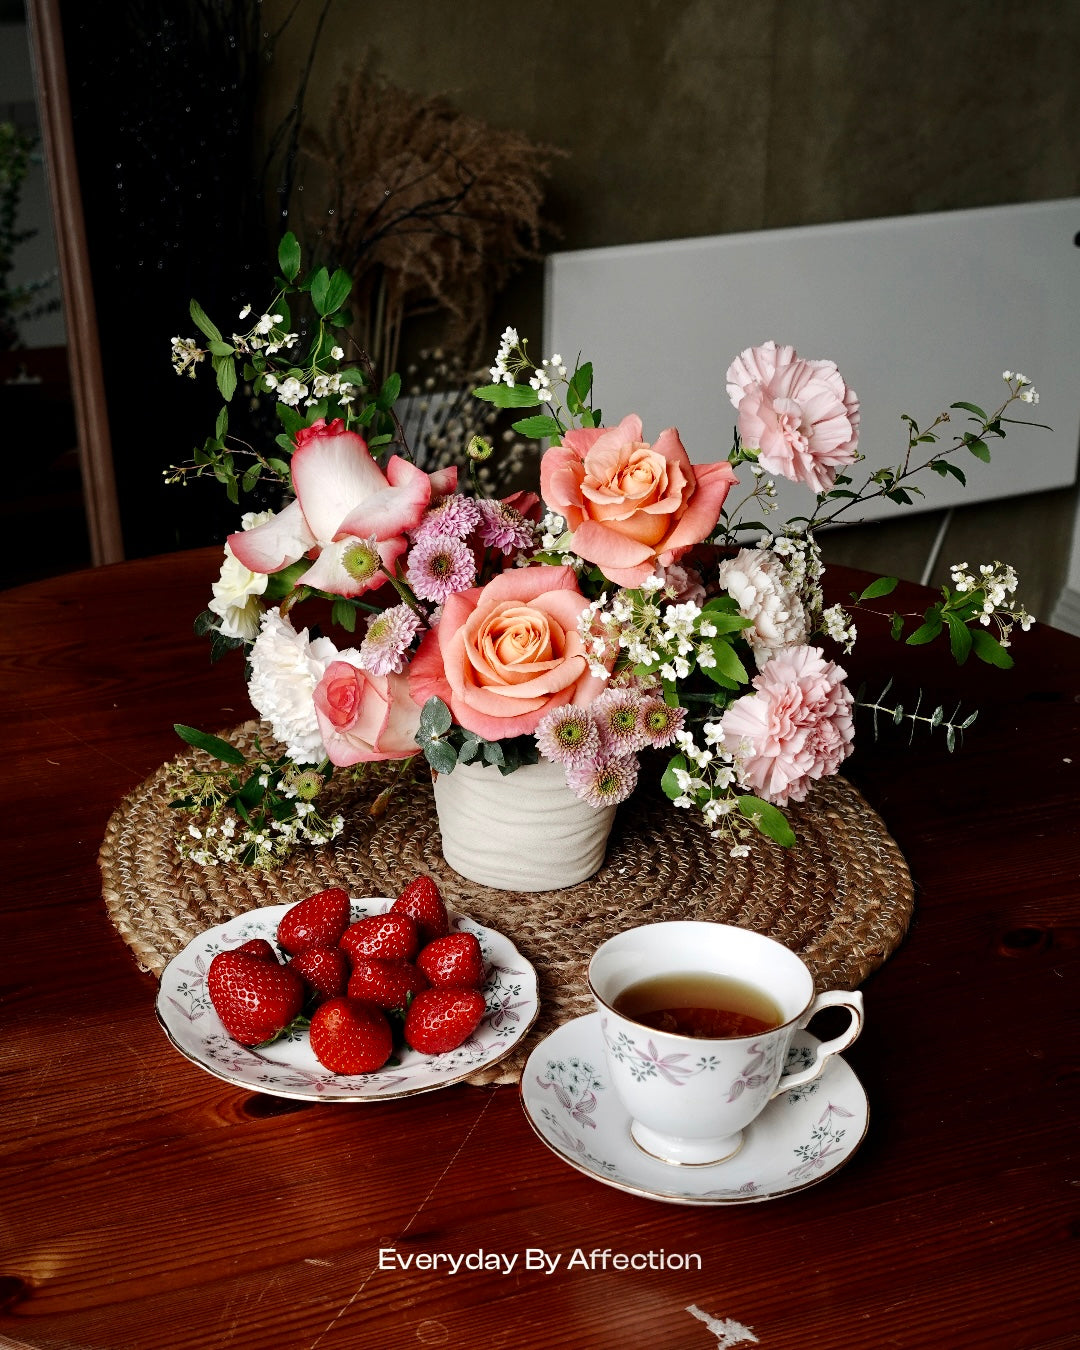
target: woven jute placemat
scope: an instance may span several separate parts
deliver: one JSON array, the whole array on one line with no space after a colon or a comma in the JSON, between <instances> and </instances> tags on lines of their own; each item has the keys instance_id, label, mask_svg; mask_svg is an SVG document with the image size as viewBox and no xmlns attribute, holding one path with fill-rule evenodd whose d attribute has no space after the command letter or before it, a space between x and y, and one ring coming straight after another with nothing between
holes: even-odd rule
<instances>
[{"instance_id":1,"label":"woven jute placemat","mask_svg":"<svg viewBox=\"0 0 1080 1350\"><path fill-rule=\"evenodd\" d=\"M605 864L595 876L571 888L541 893L512 893L469 882L443 861L431 786L419 771L378 820L370 816L369 805L387 781L384 766L374 766L359 784L333 784L329 790L346 819L344 832L329 848L297 850L275 873L201 865L179 857L175 836L187 819L170 808L179 769L210 766L202 752L192 751L163 766L123 800L110 821L99 855L107 913L143 969L156 974L202 930L257 907L294 901L327 886L340 885L356 896L392 896L421 871L433 876L449 906L507 935L538 970L542 1011L531 1033L512 1056L472 1082L515 1083L531 1046L557 1026L593 1009L586 982L587 962L600 942L622 929L661 920L708 920L746 927L771 935L799 953L813 971L819 988L854 988L895 950L907 930L913 907L913 887L904 858L882 822L852 785L838 775L815 785L806 802L789 810L798 843L788 850L756 838L747 857L733 860L711 838L696 812L676 810L663 798L642 788L618 811ZM257 733L265 749L272 744L264 726L251 721L221 734L250 751Z\"/></svg>"}]
</instances>

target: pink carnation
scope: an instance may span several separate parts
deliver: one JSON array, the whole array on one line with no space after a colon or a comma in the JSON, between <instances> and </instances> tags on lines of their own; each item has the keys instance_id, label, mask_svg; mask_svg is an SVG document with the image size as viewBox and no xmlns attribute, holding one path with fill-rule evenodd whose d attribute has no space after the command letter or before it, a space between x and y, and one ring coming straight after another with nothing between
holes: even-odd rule
<instances>
[{"instance_id":1,"label":"pink carnation","mask_svg":"<svg viewBox=\"0 0 1080 1350\"><path fill-rule=\"evenodd\" d=\"M733 755L740 783L777 806L804 800L811 780L834 774L851 750L853 737L852 696L843 683L847 672L822 656L822 649L803 645L787 649L769 661L753 682L757 692L740 698L721 717L721 737L726 750Z\"/></svg>"},{"instance_id":2,"label":"pink carnation","mask_svg":"<svg viewBox=\"0 0 1080 1350\"><path fill-rule=\"evenodd\" d=\"M791 345L778 347L773 341L743 351L727 370L727 392L738 413L739 436L744 446L759 448L759 463L767 471L809 486L816 494L832 489L838 468L856 461L860 417L859 402L832 361L799 359Z\"/></svg>"}]
</instances>

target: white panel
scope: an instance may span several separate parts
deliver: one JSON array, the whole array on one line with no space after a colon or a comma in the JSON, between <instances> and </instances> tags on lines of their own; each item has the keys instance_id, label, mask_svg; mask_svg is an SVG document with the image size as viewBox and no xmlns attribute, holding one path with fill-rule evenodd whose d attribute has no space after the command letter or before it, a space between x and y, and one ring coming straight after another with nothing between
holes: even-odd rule
<instances>
[{"instance_id":1,"label":"white panel","mask_svg":"<svg viewBox=\"0 0 1080 1350\"><path fill-rule=\"evenodd\" d=\"M744 348L770 339L793 344L802 357L833 359L862 402L861 474L900 461L907 442L900 414L907 412L924 426L956 399L995 409L1004 398L1003 369L1021 370L1034 382L1042 401L1015 414L1050 424L1052 432L1012 426L1005 442L991 442L993 464L985 466L965 451L955 459L968 477L968 489L928 472L918 482L927 495L918 505L939 507L1066 486L1076 478L1080 422L1080 225L1080 198L1062 201L684 240L555 254L547 263L544 350L594 361L596 399L608 424L635 410L643 417L648 438L675 424L694 462L723 459L730 451L735 416L723 386L727 365ZM807 509L807 490L784 485L780 516ZM878 501L861 510L860 520L912 510Z\"/></svg>"}]
</instances>

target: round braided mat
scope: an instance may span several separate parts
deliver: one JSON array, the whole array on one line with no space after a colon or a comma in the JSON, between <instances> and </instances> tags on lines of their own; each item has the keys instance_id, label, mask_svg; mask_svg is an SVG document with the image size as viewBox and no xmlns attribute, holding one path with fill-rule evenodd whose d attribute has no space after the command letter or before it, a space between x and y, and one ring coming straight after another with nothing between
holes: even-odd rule
<instances>
[{"instance_id":1,"label":"round braided mat","mask_svg":"<svg viewBox=\"0 0 1080 1350\"><path fill-rule=\"evenodd\" d=\"M211 765L204 753L193 750L158 770L123 801L110 820L99 856L107 913L143 968L159 976L169 960L204 929L259 906L293 901L333 884L357 896L394 896L418 872L432 875L449 906L507 935L538 970L542 1012L515 1054L473 1082L516 1083L531 1046L555 1027L593 1009L586 981L587 963L599 943L624 928L673 918L707 920L747 927L770 935L797 951L813 971L819 988L853 988L895 950L907 929L913 906L913 886L900 850L861 795L839 775L817 783L806 802L788 811L799 842L787 850L757 836L747 857L733 860L714 843L695 812L674 810L666 800L641 788L617 813L605 865L595 876L571 888L543 893L508 893L467 881L443 861L433 795L421 765L380 819L372 819L367 807L387 781L388 766L374 765L359 784L333 782L319 811L345 814L345 830L329 848L297 850L275 873L194 864L177 856L174 837L187 818L171 809L177 767ZM258 731L265 750L273 746L263 726L253 721L221 734L249 752Z\"/></svg>"}]
</instances>

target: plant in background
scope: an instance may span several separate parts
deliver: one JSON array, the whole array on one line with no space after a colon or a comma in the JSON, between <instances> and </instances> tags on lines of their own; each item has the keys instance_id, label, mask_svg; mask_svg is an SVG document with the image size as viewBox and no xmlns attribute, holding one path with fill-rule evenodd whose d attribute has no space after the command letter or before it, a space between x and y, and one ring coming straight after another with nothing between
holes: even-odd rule
<instances>
[{"instance_id":1,"label":"plant in background","mask_svg":"<svg viewBox=\"0 0 1080 1350\"><path fill-rule=\"evenodd\" d=\"M336 258L354 280L356 340L382 370L396 368L403 327L409 320L426 315L442 316L442 345L468 363L475 358L493 299L523 262L540 259L541 207L549 161L559 152L512 131L498 130L453 108L443 97L424 97L393 84L362 65L338 87L324 133L308 132L305 148L325 167L334 198L326 214L310 221L328 255Z\"/></svg>"},{"instance_id":2,"label":"plant in background","mask_svg":"<svg viewBox=\"0 0 1080 1350\"><path fill-rule=\"evenodd\" d=\"M16 247L34 237L36 230L17 228L22 190L36 152L37 138L16 127L13 122L0 122L0 351L8 351L21 346L18 329L19 323L56 311L60 303L58 296L48 297L47 292L56 285L56 272L12 285L11 276L14 269Z\"/></svg>"},{"instance_id":3,"label":"plant in background","mask_svg":"<svg viewBox=\"0 0 1080 1350\"><path fill-rule=\"evenodd\" d=\"M994 412L958 402L923 431L908 417L908 448L897 466L868 475L857 487L859 402L834 365L771 342L741 352L728 369L728 393L737 413L737 436L727 460L694 465L673 427L650 440L634 413L606 425L593 400L593 368L553 354L536 364L516 332L507 328L478 403L519 413L513 433L552 442L540 460L540 493L493 494L478 474L495 449L478 435L464 447L469 486L459 482L458 465L429 470L415 462L394 412L398 377L377 383L367 355L345 356L350 276L322 268L302 277L296 240L285 236L274 299L227 338L193 303L191 314L207 341L173 339L176 370L193 374L209 360L226 404L242 378L275 399L283 427L275 453L230 445L224 408L212 438L173 477L214 473L232 497L272 474L292 495L279 512L247 513L229 542L210 608L197 623L219 646L247 646L252 702L286 752L249 776L187 793L182 805L239 815L219 848L236 857L235 837L302 836L293 776L423 755L440 774L472 762L511 772L540 756L563 765L568 788L595 807L620 802L635 788L642 751L667 755L661 786L676 808L699 808L710 831L737 857L755 830L784 845L795 839L784 808L805 798L815 780L835 773L853 748L855 699L828 648L850 651L861 607L894 591L896 578L881 578L845 602L825 607L815 530L876 496L907 504L923 470L964 478L958 457L989 458L988 442L1005 437L1010 408L1039 399L1026 377L1005 371L1006 396ZM904 637L910 615L891 616L892 637L914 646L947 639L955 658L1008 667L1010 634L1033 621L1017 602L1015 572L997 563L953 567L950 585ZM768 529L778 473L804 485L813 496L809 512ZM950 750L969 723L883 705L884 692L868 709L944 731ZM319 319L304 351L291 325L289 300L308 295ZM294 622L301 605L317 605L339 634L311 636ZM267 791L262 817L249 819L259 787ZM954 411L966 413L967 429L946 432ZM279 850L263 848L253 860L271 862Z\"/></svg>"}]
</instances>

